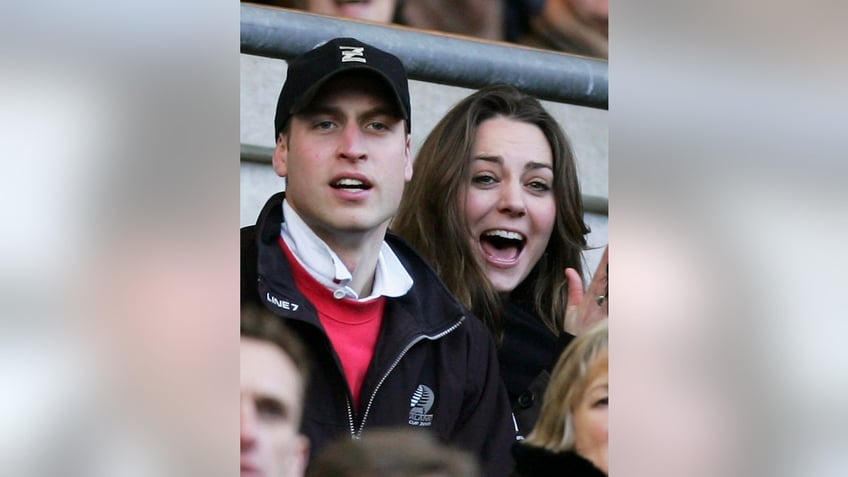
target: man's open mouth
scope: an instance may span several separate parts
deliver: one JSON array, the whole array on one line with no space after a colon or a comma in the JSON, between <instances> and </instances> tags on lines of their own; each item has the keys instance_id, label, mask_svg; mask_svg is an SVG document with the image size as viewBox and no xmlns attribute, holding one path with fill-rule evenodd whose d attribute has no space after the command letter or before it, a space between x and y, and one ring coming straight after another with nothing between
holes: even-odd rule
<instances>
[{"instance_id":1,"label":"man's open mouth","mask_svg":"<svg viewBox=\"0 0 848 477\"><path fill-rule=\"evenodd\" d=\"M484 252L490 257L499 261L508 262L517 259L526 243L526 239L521 233L505 230L496 229L483 232L480 237L481 246Z\"/></svg>"},{"instance_id":2,"label":"man's open mouth","mask_svg":"<svg viewBox=\"0 0 848 477\"><path fill-rule=\"evenodd\" d=\"M371 188L371 184L365 181L359 179L347 178L342 178L330 184L333 188L341 190L354 191L358 191L367 190Z\"/></svg>"}]
</instances>

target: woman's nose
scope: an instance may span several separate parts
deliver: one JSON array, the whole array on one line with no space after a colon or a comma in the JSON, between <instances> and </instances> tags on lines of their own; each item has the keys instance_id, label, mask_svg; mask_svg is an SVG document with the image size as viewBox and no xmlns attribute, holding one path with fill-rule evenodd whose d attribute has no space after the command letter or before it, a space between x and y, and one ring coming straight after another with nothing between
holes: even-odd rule
<instances>
[{"instance_id":1,"label":"woman's nose","mask_svg":"<svg viewBox=\"0 0 848 477\"><path fill-rule=\"evenodd\" d=\"M520 183L505 181L501 189L500 200L498 210L511 216L520 217L525 215L527 211L526 204L523 191Z\"/></svg>"}]
</instances>

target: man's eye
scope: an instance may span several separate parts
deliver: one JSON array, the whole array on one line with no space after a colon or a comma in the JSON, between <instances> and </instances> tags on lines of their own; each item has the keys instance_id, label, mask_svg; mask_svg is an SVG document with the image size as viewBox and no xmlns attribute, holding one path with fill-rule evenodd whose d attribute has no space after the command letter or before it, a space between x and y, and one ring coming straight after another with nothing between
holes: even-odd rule
<instances>
[{"instance_id":1,"label":"man's eye","mask_svg":"<svg viewBox=\"0 0 848 477\"><path fill-rule=\"evenodd\" d=\"M316 122L314 128L324 130L333 128L335 124L331 121L327 120L325 121L320 121Z\"/></svg>"},{"instance_id":2,"label":"man's eye","mask_svg":"<svg viewBox=\"0 0 848 477\"><path fill-rule=\"evenodd\" d=\"M385 131L389 130L389 126L384 123L377 121L370 123L368 127L375 130L380 131Z\"/></svg>"},{"instance_id":3,"label":"man's eye","mask_svg":"<svg viewBox=\"0 0 848 477\"><path fill-rule=\"evenodd\" d=\"M275 419L285 417L285 409L279 401L272 399L259 399L256 403L256 410L258 415L267 419Z\"/></svg>"}]
</instances>

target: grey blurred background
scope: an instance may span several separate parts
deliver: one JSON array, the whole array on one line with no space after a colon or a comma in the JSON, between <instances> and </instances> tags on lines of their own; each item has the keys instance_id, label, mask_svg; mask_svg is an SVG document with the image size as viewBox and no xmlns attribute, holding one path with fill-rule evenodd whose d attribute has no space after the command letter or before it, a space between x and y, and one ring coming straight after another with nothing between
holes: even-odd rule
<instances>
[{"instance_id":1,"label":"grey blurred background","mask_svg":"<svg viewBox=\"0 0 848 477\"><path fill-rule=\"evenodd\" d=\"M270 112L258 113L256 139L245 131L245 82L256 81L267 91L254 97L260 108L273 107L285 66L269 60L271 73L244 74L248 62L266 63L239 54L239 4L231 1L86 2L8 2L0 7L0 153L2 159L0 303L0 467L7 476L236 475L238 410L238 228L256 213L240 210L282 186L266 166L239 163L240 144L271 145ZM587 193L599 193L579 124L584 114L609 126L610 239L616 243L611 259L610 470L615 476L848 476L848 319L848 296L845 292L848 120L845 2L723 1L610 2L610 113L570 108L563 125L576 144ZM439 111L425 119L428 103L415 85L416 145ZM252 167L267 184L238 188ZM448 91L435 108L442 112L464 93Z\"/></svg>"}]
</instances>

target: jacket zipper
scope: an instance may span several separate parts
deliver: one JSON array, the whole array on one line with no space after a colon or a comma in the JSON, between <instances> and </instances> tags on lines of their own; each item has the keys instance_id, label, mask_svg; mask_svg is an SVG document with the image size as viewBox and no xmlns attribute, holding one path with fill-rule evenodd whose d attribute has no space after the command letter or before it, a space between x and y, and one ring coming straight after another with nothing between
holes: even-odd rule
<instances>
[{"instance_id":1,"label":"jacket zipper","mask_svg":"<svg viewBox=\"0 0 848 477\"><path fill-rule=\"evenodd\" d=\"M352 439L358 439L359 437L355 432L354 418L353 417L352 408L350 399L346 397L346 401L350 430Z\"/></svg>"},{"instance_id":2,"label":"jacket zipper","mask_svg":"<svg viewBox=\"0 0 848 477\"><path fill-rule=\"evenodd\" d=\"M376 395L381 386L388 376L398 364L411 347L423 339L436 340L441 338L453 331L461 325L465 318L463 315L455 324L442 332L434 336L420 335L408 344L400 353L386 372L378 382L370 397L361 421L361 425L357 433L355 429L350 401L349 399L347 403L352 438L356 439L360 438L366 422L371 406Z\"/></svg>"}]
</instances>

